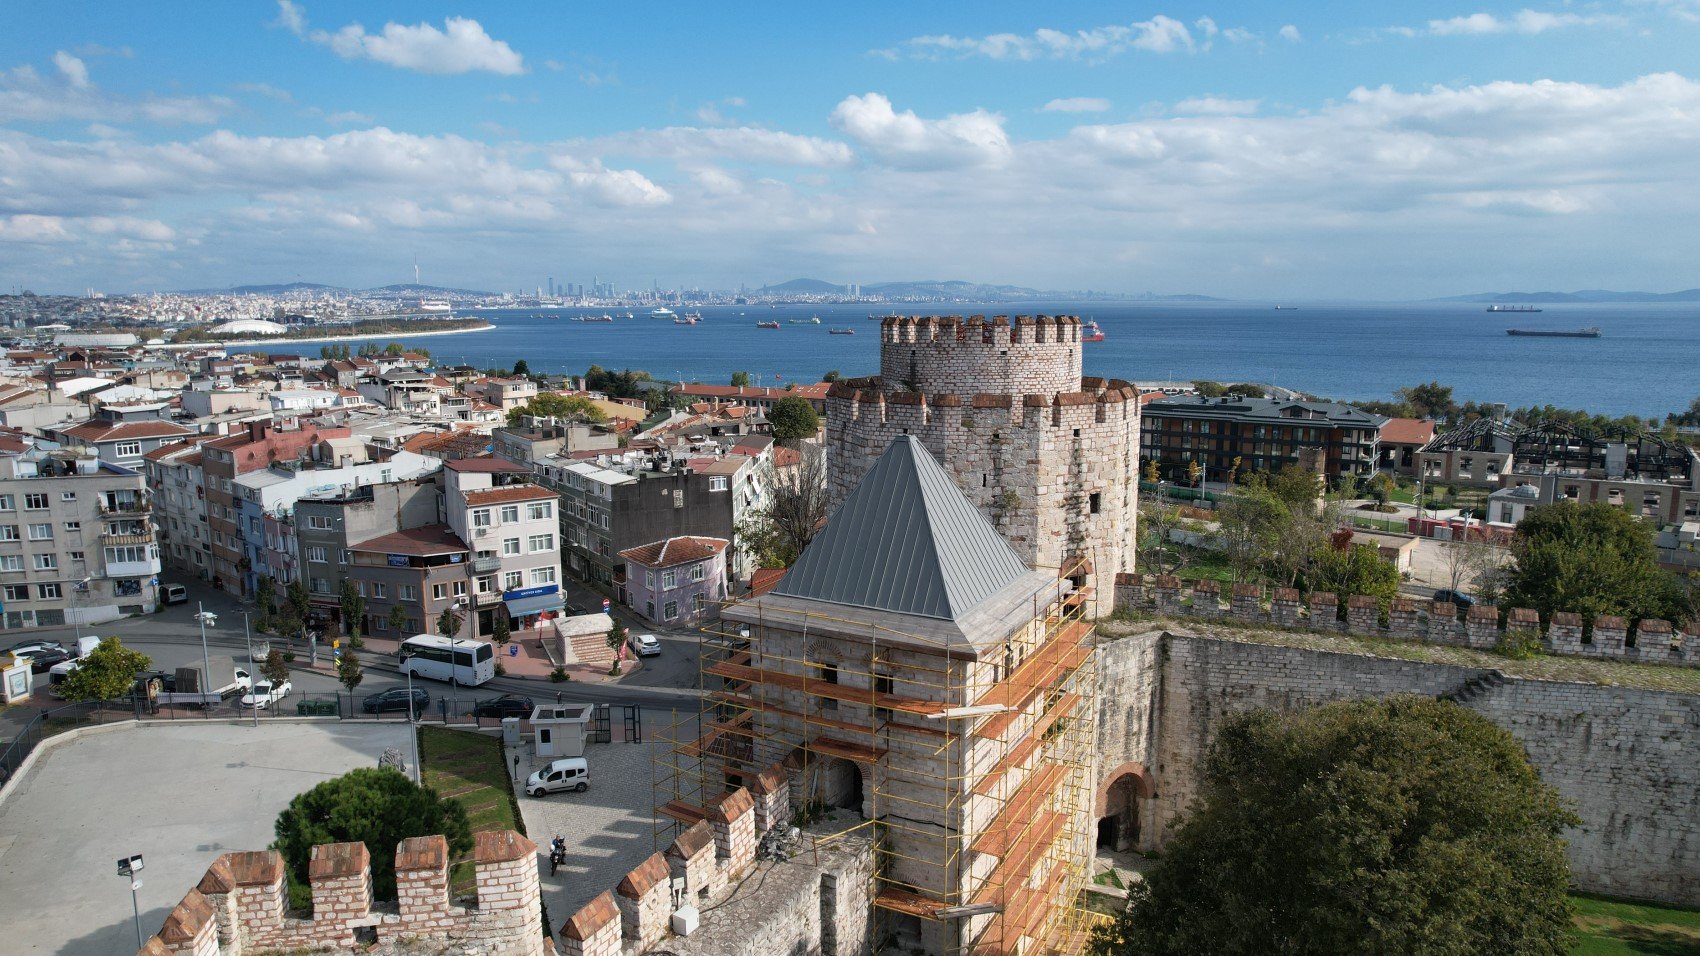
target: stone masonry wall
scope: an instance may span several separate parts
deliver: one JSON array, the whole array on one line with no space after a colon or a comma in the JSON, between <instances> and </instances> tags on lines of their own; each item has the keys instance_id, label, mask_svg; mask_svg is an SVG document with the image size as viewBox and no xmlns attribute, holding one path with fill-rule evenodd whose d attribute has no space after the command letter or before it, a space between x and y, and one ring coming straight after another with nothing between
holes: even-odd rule
<instances>
[{"instance_id":1,"label":"stone masonry wall","mask_svg":"<svg viewBox=\"0 0 1700 956\"><path fill-rule=\"evenodd\" d=\"M1072 316L1017 316L1012 323L1008 316L968 316L891 316L881 321L881 376L889 388L926 393L961 391L968 382L984 392L1006 394L1053 393L1078 389L1082 366L1079 318Z\"/></svg>"},{"instance_id":2,"label":"stone masonry wall","mask_svg":"<svg viewBox=\"0 0 1700 956\"><path fill-rule=\"evenodd\" d=\"M1215 725L1225 715L1254 708L1290 710L1338 700L1406 693L1454 697L1517 736L1542 776L1575 805L1583 825L1566 834L1574 878L1582 890L1700 906L1700 765L1691 748L1700 731L1700 696L1588 684L1518 679L1481 669L1212 638L1165 634L1154 767L1148 764L1154 792L1148 803L1154 841L1174 825L1196 791L1199 768ZM1101 754L1135 754L1152 751L1135 726L1117 715L1124 705L1105 696ZM1151 655L1149 637L1100 644L1100 673L1138 670Z\"/></svg>"}]
</instances>

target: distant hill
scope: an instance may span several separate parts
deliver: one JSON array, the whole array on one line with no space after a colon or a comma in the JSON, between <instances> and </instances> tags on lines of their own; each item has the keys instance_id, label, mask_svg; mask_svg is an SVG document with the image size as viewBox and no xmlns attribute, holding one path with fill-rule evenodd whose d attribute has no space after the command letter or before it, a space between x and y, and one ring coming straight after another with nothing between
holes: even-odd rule
<instances>
[{"instance_id":1,"label":"distant hill","mask_svg":"<svg viewBox=\"0 0 1700 956\"><path fill-rule=\"evenodd\" d=\"M246 285L223 288L178 290L178 294L216 294L223 293L246 294L278 294L291 292L334 291L347 291L340 287L304 282L292 282L281 284L264 284Z\"/></svg>"},{"instance_id":2,"label":"distant hill","mask_svg":"<svg viewBox=\"0 0 1700 956\"><path fill-rule=\"evenodd\" d=\"M371 293L387 293L405 295L440 295L449 294L479 296L488 296L492 293L476 290L461 289L409 283L389 285L364 291Z\"/></svg>"},{"instance_id":3,"label":"distant hill","mask_svg":"<svg viewBox=\"0 0 1700 956\"><path fill-rule=\"evenodd\" d=\"M764 286L758 291L769 294L795 294L822 295L843 294L847 292L846 286L827 282L823 280L804 278L800 278L774 285Z\"/></svg>"},{"instance_id":4,"label":"distant hill","mask_svg":"<svg viewBox=\"0 0 1700 956\"><path fill-rule=\"evenodd\" d=\"M959 280L921 280L923 281L888 282L862 286L862 292L891 298L912 297L935 297L963 299L1028 298L1042 296L1038 290L1018 286L975 283Z\"/></svg>"},{"instance_id":5,"label":"distant hill","mask_svg":"<svg viewBox=\"0 0 1700 956\"><path fill-rule=\"evenodd\" d=\"M1150 292L1146 292L1134 298L1140 301L1191 302L1218 301L1228 301L1219 297L1200 294L1157 294Z\"/></svg>"},{"instance_id":6,"label":"distant hill","mask_svg":"<svg viewBox=\"0 0 1700 956\"><path fill-rule=\"evenodd\" d=\"M1541 292L1505 292L1481 293L1440 298L1429 301L1497 303L1613 303L1700 302L1700 288L1666 293L1657 293L1633 291L1583 290L1568 293L1551 291Z\"/></svg>"}]
</instances>

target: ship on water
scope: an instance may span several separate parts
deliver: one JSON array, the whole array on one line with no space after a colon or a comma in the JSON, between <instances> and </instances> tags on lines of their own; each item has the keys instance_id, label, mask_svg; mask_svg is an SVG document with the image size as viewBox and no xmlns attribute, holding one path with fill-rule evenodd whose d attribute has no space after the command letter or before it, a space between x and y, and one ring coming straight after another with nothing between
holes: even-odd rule
<instances>
[{"instance_id":1,"label":"ship on water","mask_svg":"<svg viewBox=\"0 0 1700 956\"><path fill-rule=\"evenodd\" d=\"M1542 308L1531 305L1516 305L1494 304L1487 307L1486 311L1491 313L1502 312L1529 313L1541 312Z\"/></svg>"},{"instance_id":2,"label":"ship on water","mask_svg":"<svg viewBox=\"0 0 1700 956\"><path fill-rule=\"evenodd\" d=\"M672 310L663 306L652 310L647 314L652 318L671 318L677 314Z\"/></svg>"},{"instance_id":3,"label":"ship on water","mask_svg":"<svg viewBox=\"0 0 1700 956\"><path fill-rule=\"evenodd\" d=\"M452 304L445 300L435 299L420 299L419 311L428 314L452 314Z\"/></svg>"},{"instance_id":4,"label":"ship on water","mask_svg":"<svg viewBox=\"0 0 1700 956\"><path fill-rule=\"evenodd\" d=\"M1597 338L1601 336L1601 331L1597 326L1573 330L1539 330L1511 328L1506 330L1506 334L1513 336L1546 337L1566 337Z\"/></svg>"}]
</instances>

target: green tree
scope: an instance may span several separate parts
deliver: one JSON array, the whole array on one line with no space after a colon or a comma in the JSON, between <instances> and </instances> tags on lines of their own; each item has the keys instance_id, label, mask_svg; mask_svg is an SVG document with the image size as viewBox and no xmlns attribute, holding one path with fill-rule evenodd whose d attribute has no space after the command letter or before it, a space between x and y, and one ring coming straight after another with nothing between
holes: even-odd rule
<instances>
[{"instance_id":1,"label":"green tree","mask_svg":"<svg viewBox=\"0 0 1700 956\"><path fill-rule=\"evenodd\" d=\"M1189 483L1202 488L1203 469L1196 460L1188 460L1186 468L1186 472Z\"/></svg>"},{"instance_id":2,"label":"green tree","mask_svg":"<svg viewBox=\"0 0 1700 956\"><path fill-rule=\"evenodd\" d=\"M749 387L751 384L751 376L749 372L745 371L735 371L731 374L730 381L730 385L736 387Z\"/></svg>"},{"instance_id":3,"label":"green tree","mask_svg":"<svg viewBox=\"0 0 1700 956\"><path fill-rule=\"evenodd\" d=\"M444 609L437 621L437 631L441 636L451 638L457 636L465 619L452 607Z\"/></svg>"},{"instance_id":4,"label":"green tree","mask_svg":"<svg viewBox=\"0 0 1700 956\"><path fill-rule=\"evenodd\" d=\"M1249 489L1234 496L1216 513L1218 520L1218 539L1231 565L1236 582L1253 580L1271 559L1283 528L1292 521L1292 516L1279 500L1263 491Z\"/></svg>"},{"instance_id":5,"label":"green tree","mask_svg":"<svg viewBox=\"0 0 1700 956\"><path fill-rule=\"evenodd\" d=\"M1384 509L1388 506L1397 487L1396 482L1391 475L1384 472L1377 472L1367 483L1365 490L1377 503L1378 507Z\"/></svg>"},{"instance_id":6,"label":"green tree","mask_svg":"<svg viewBox=\"0 0 1700 956\"><path fill-rule=\"evenodd\" d=\"M1100 956L1235 956L1339 953L1563 956L1570 948L1569 870L1560 831L1579 822L1552 787L1542 782L1516 739L1481 716L1448 701L1403 696L1336 703L1298 713L1249 712L1225 718L1207 752L1198 798L1156 862L1130 891L1130 908L1094 940L1092 951Z\"/></svg>"},{"instance_id":7,"label":"green tree","mask_svg":"<svg viewBox=\"0 0 1700 956\"><path fill-rule=\"evenodd\" d=\"M1426 418L1442 418L1449 417L1457 410L1452 387L1444 386L1437 382L1423 384L1398 389L1395 394L1398 399L1411 407L1417 417Z\"/></svg>"},{"instance_id":8,"label":"green tree","mask_svg":"<svg viewBox=\"0 0 1700 956\"><path fill-rule=\"evenodd\" d=\"M1196 380L1191 383L1199 396L1207 398L1221 397L1227 394L1227 387L1218 382L1205 380Z\"/></svg>"},{"instance_id":9,"label":"green tree","mask_svg":"<svg viewBox=\"0 0 1700 956\"><path fill-rule=\"evenodd\" d=\"M492 632L491 636L494 643L500 646L504 646L511 640L511 622L507 613L502 608L498 608L497 613L493 614Z\"/></svg>"},{"instance_id":10,"label":"green tree","mask_svg":"<svg viewBox=\"0 0 1700 956\"><path fill-rule=\"evenodd\" d=\"M435 790L419 786L402 773L390 768L360 768L318 785L294 798L276 819L274 848L282 853L291 879L291 901L296 903L308 885L308 868L312 847L323 843L364 842L370 855L374 899L393 900L396 895L394 863L396 845L411 837L442 834L447 840L450 859L469 853L474 841L465 810L457 800L440 797Z\"/></svg>"},{"instance_id":11,"label":"green tree","mask_svg":"<svg viewBox=\"0 0 1700 956\"><path fill-rule=\"evenodd\" d=\"M407 349L399 342L390 342L384 348L384 354L391 357L403 355Z\"/></svg>"},{"instance_id":12,"label":"green tree","mask_svg":"<svg viewBox=\"0 0 1700 956\"><path fill-rule=\"evenodd\" d=\"M1518 525L1511 544L1513 562L1504 597L1509 606L1535 608L1545 622L1556 611L1574 611L1589 619L1601 615L1620 615L1631 619L1660 618L1683 624L1692 616L1692 608L1676 576L1658 567L1653 525L1608 504L1564 501L1532 508Z\"/></svg>"},{"instance_id":13,"label":"green tree","mask_svg":"<svg viewBox=\"0 0 1700 956\"><path fill-rule=\"evenodd\" d=\"M1267 396L1267 391L1263 386L1253 383L1235 383L1225 386L1226 393L1239 395L1250 398L1262 398Z\"/></svg>"},{"instance_id":14,"label":"green tree","mask_svg":"<svg viewBox=\"0 0 1700 956\"><path fill-rule=\"evenodd\" d=\"M819 431L819 418L809 400L798 396L787 396L774 402L767 416L775 442L790 445L802 439L813 438Z\"/></svg>"},{"instance_id":15,"label":"green tree","mask_svg":"<svg viewBox=\"0 0 1700 956\"><path fill-rule=\"evenodd\" d=\"M1306 510L1315 511L1316 503L1322 496L1324 485L1322 477L1315 472L1292 464L1288 464L1276 471L1258 473L1258 483L1295 513Z\"/></svg>"},{"instance_id":16,"label":"green tree","mask_svg":"<svg viewBox=\"0 0 1700 956\"><path fill-rule=\"evenodd\" d=\"M338 658L336 669L338 680L351 695L363 680L363 670L358 656L351 650L344 650Z\"/></svg>"},{"instance_id":17,"label":"green tree","mask_svg":"<svg viewBox=\"0 0 1700 956\"><path fill-rule=\"evenodd\" d=\"M516 423L523 417L550 417L583 422L601 423L607 421L607 415L590 399L582 396L553 393L541 393L525 404L509 411L506 418L510 425Z\"/></svg>"},{"instance_id":18,"label":"green tree","mask_svg":"<svg viewBox=\"0 0 1700 956\"><path fill-rule=\"evenodd\" d=\"M529 377L531 373L529 367L528 362L524 359L519 359L514 363L512 374L517 377Z\"/></svg>"},{"instance_id":19,"label":"green tree","mask_svg":"<svg viewBox=\"0 0 1700 956\"><path fill-rule=\"evenodd\" d=\"M825 373L822 377L822 381L828 383L837 383L841 378L841 374L836 368ZM1697 400L1697 404L1700 404L1700 400Z\"/></svg>"},{"instance_id":20,"label":"green tree","mask_svg":"<svg viewBox=\"0 0 1700 956\"><path fill-rule=\"evenodd\" d=\"M399 639L402 635L401 633L407 628L408 616L405 607L400 604L392 605L387 619L390 630L397 633Z\"/></svg>"},{"instance_id":21,"label":"green tree","mask_svg":"<svg viewBox=\"0 0 1700 956\"><path fill-rule=\"evenodd\" d=\"M125 647L118 637L106 637L74 668L60 686L65 699L73 701L92 701L112 700L127 697L134 686L137 675L151 666L151 658L147 655Z\"/></svg>"},{"instance_id":22,"label":"green tree","mask_svg":"<svg viewBox=\"0 0 1700 956\"><path fill-rule=\"evenodd\" d=\"M366 614L366 601L353 580L344 579L339 599L345 633L349 636L349 646L355 648L362 647L361 628Z\"/></svg>"},{"instance_id":23,"label":"green tree","mask_svg":"<svg viewBox=\"0 0 1700 956\"><path fill-rule=\"evenodd\" d=\"M259 666L260 673L275 686L289 680L291 675L289 665L286 661L281 649L273 648Z\"/></svg>"},{"instance_id":24,"label":"green tree","mask_svg":"<svg viewBox=\"0 0 1700 956\"><path fill-rule=\"evenodd\" d=\"M287 585L286 590L286 602L298 620L305 620L310 612L310 598L305 583L298 578Z\"/></svg>"},{"instance_id":25,"label":"green tree","mask_svg":"<svg viewBox=\"0 0 1700 956\"><path fill-rule=\"evenodd\" d=\"M257 612L255 624L257 629L263 632L271 630L277 609L276 579L269 575L260 575L256 582L256 592Z\"/></svg>"},{"instance_id":26,"label":"green tree","mask_svg":"<svg viewBox=\"0 0 1700 956\"><path fill-rule=\"evenodd\" d=\"M1344 537L1344 547L1322 547L1313 553L1306 574L1307 590L1335 593L1343 598L1338 606L1342 614L1348 605L1344 598L1355 595L1368 595L1378 599L1383 611L1397 595L1400 581L1399 572L1392 562L1382 558L1373 545L1363 543L1351 544L1349 537Z\"/></svg>"},{"instance_id":27,"label":"green tree","mask_svg":"<svg viewBox=\"0 0 1700 956\"><path fill-rule=\"evenodd\" d=\"M1149 483L1156 484L1160 481L1160 466L1158 461L1155 457L1147 459L1144 471L1144 480Z\"/></svg>"},{"instance_id":28,"label":"green tree","mask_svg":"<svg viewBox=\"0 0 1700 956\"><path fill-rule=\"evenodd\" d=\"M766 503L762 508L746 512L733 530L741 550L754 557L759 566L765 568L788 568L811 541L827 514L826 473L824 457L818 449L805 445L799 464L779 471L770 485Z\"/></svg>"}]
</instances>

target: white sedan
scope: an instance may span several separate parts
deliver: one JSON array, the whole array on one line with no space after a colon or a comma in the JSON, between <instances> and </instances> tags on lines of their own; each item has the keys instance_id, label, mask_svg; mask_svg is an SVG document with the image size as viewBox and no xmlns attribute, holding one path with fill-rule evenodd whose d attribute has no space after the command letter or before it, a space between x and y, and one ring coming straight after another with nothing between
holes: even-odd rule
<instances>
[{"instance_id":1,"label":"white sedan","mask_svg":"<svg viewBox=\"0 0 1700 956\"><path fill-rule=\"evenodd\" d=\"M655 635L646 633L630 635L629 643L633 652L640 656L652 656L661 654L662 647Z\"/></svg>"},{"instance_id":2,"label":"white sedan","mask_svg":"<svg viewBox=\"0 0 1700 956\"><path fill-rule=\"evenodd\" d=\"M243 695L241 699L241 706L263 709L289 695L293 689L289 680L275 685L267 681L263 681L254 685L249 693Z\"/></svg>"}]
</instances>

